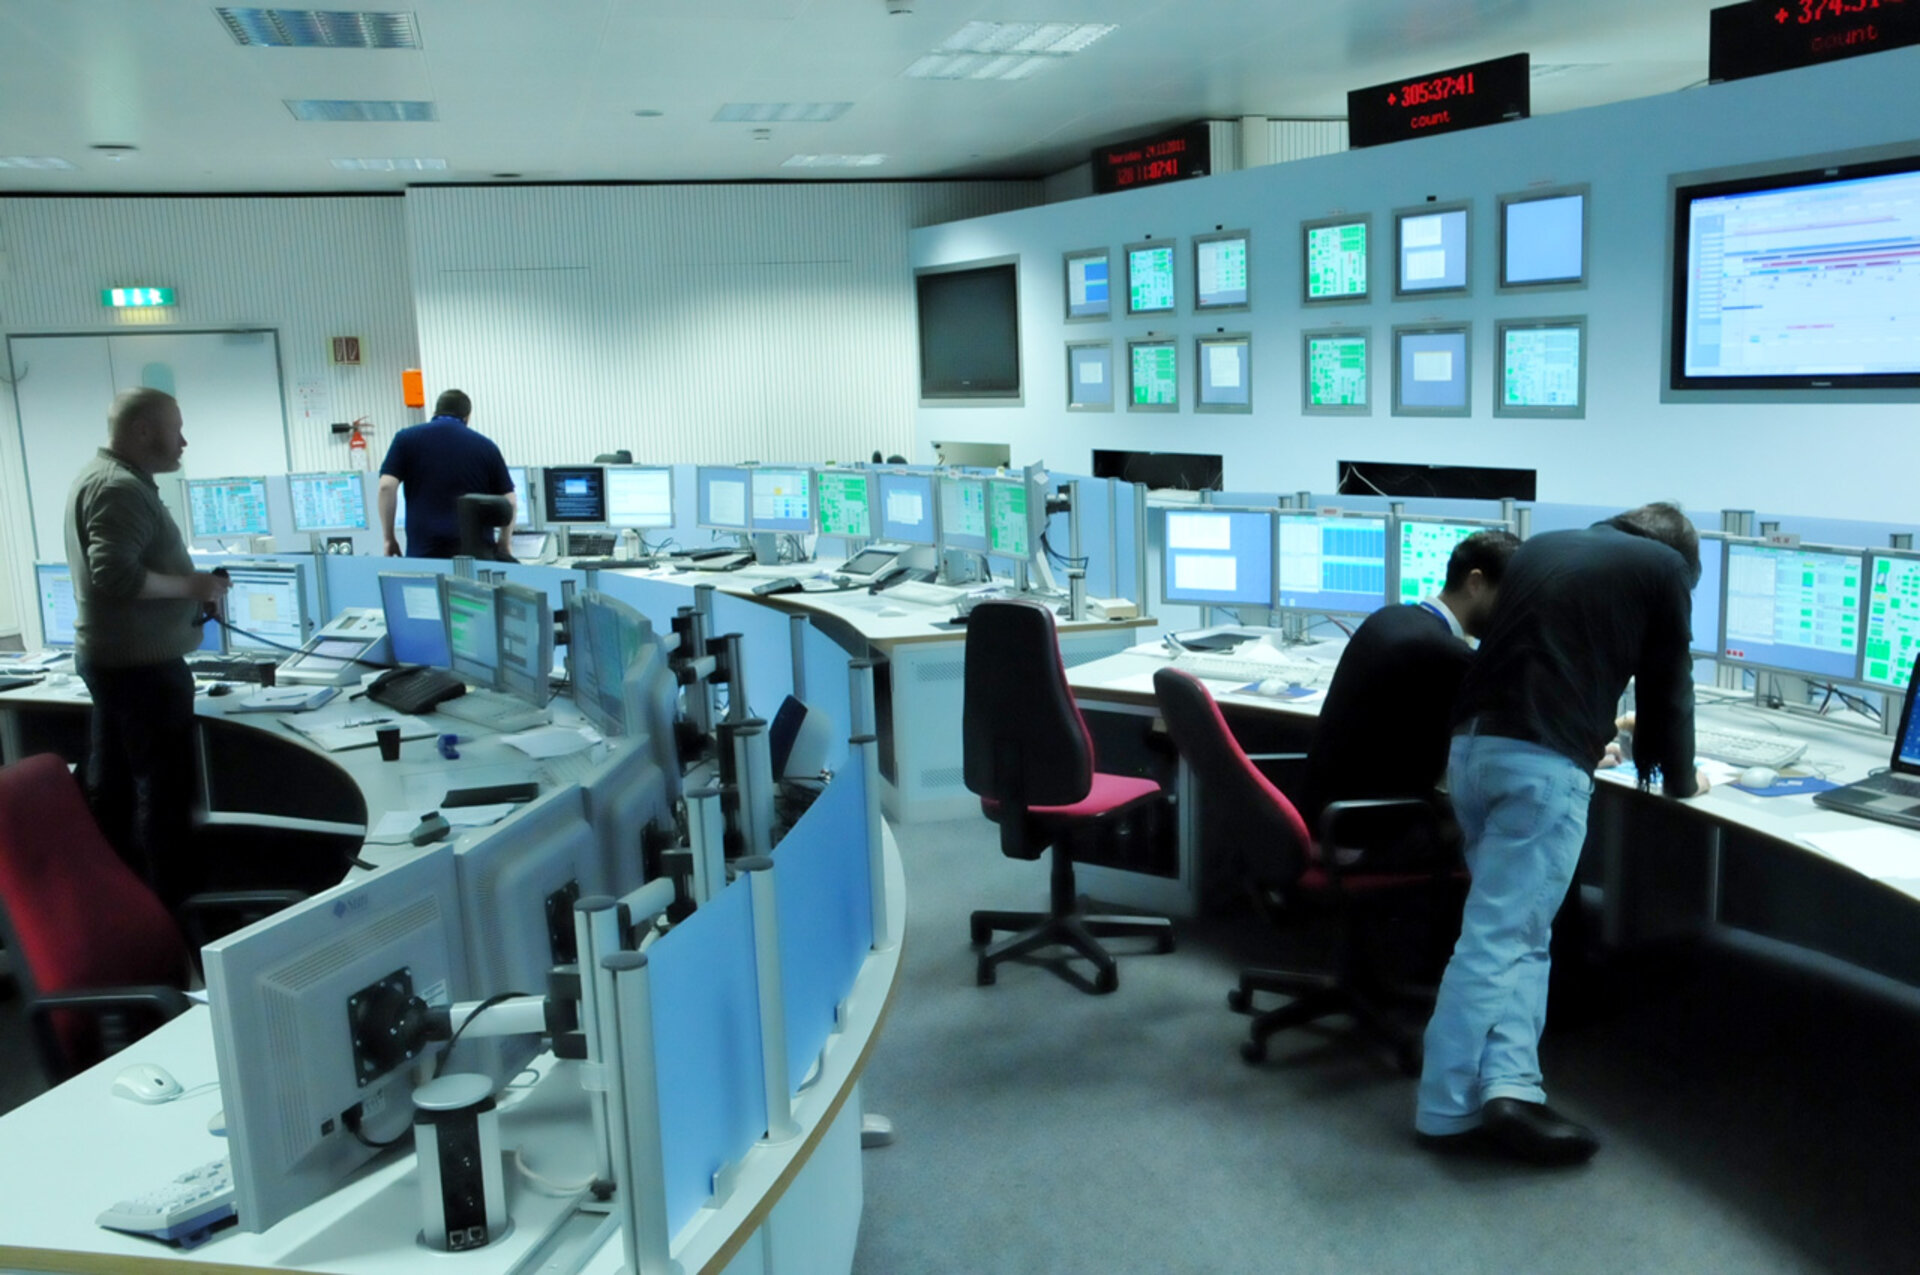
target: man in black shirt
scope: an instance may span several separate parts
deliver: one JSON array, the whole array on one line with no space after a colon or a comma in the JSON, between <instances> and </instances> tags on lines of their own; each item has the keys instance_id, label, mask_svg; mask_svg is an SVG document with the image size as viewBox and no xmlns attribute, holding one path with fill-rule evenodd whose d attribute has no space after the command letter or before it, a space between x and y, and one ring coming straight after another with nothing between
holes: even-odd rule
<instances>
[{"instance_id":1,"label":"man in black shirt","mask_svg":"<svg viewBox=\"0 0 1920 1275\"><path fill-rule=\"evenodd\" d=\"M1694 763L1690 625L1691 591L1700 574L1697 531L1676 506L1652 503L1583 530L1542 534L1518 549L1502 581L1500 604L1461 691L1448 768L1449 790L1472 877L1459 942L1447 967L1428 1029L1415 1125L1425 1144L1437 1148L1479 1138L1518 1158L1551 1165L1584 1161L1599 1147L1592 1133L1545 1105L1537 1043L1545 1020L1551 921L1568 891L1583 843L1595 769L1614 735L1617 704L1630 678L1636 682L1638 715L1633 753L1644 783L1657 768L1668 795L1685 799L1707 789Z\"/></svg>"}]
</instances>

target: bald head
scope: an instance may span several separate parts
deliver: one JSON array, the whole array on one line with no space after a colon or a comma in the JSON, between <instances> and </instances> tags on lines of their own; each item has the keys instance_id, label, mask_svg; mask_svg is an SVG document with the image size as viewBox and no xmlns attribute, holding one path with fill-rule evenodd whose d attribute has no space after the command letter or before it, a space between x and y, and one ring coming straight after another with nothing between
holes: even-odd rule
<instances>
[{"instance_id":1,"label":"bald head","mask_svg":"<svg viewBox=\"0 0 1920 1275\"><path fill-rule=\"evenodd\" d=\"M174 397L160 390L143 387L125 391L117 395L109 411L109 447L118 455L153 474L178 470L185 446L180 409Z\"/></svg>"}]
</instances>

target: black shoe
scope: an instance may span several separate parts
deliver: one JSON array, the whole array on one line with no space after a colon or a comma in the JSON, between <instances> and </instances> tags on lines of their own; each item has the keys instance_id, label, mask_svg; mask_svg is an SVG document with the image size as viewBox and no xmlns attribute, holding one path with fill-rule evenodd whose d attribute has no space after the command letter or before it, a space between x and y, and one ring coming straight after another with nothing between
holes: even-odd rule
<instances>
[{"instance_id":1,"label":"black shoe","mask_svg":"<svg viewBox=\"0 0 1920 1275\"><path fill-rule=\"evenodd\" d=\"M1512 1098L1494 1098L1483 1105L1481 1130L1488 1142L1514 1158L1540 1165L1569 1165L1581 1163L1592 1157L1599 1148L1599 1139L1588 1129L1565 1118L1546 1105Z\"/></svg>"},{"instance_id":2,"label":"black shoe","mask_svg":"<svg viewBox=\"0 0 1920 1275\"><path fill-rule=\"evenodd\" d=\"M1431 1134L1415 1131L1415 1142L1423 1150L1436 1155L1457 1155L1482 1153L1490 1146L1482 1128L1477 1126L1460 1132L1449 1134Z\"/></svg>"}]
</instances>

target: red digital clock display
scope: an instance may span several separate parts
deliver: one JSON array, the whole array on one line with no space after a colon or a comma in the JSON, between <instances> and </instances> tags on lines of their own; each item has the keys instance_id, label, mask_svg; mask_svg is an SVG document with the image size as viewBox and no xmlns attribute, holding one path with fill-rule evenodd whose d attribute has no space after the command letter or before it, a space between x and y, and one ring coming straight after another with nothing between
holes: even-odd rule
<instances>
[{"instance_id":1,"label":"red digital clock display","mask_svg":"<svg viewBox=\"0 0 1920 1275\"><path fill-rule=\"evenodd\" d=\"M1516 55L1348 93L1349 144L1356 148L1527 117L1530 110L1529 55Z\"/></svg>"},{"instance_id":2,"label":"red digital clock display","mask_svg":"<svg viewBox=\"0 0 1920 1275\"><path fill-rule=\"evenodd\" d=\"M1742 78L1920 43L1920 0L1750 0L1711 11L1709 79L1716 81Z\"/></svg>"},{"instance_id":3,"label":"red digital clock display","mask_svg":"<svg viewBox=\"0 0 1920 1275\"><path fill-rule=\"evenodd\" d=\"M1094 150L1092 158L1096 192L1106 193L1205 176L1210 168L1210 129L1204 121L1171 132Z\"/></svg>"}]
</instances>

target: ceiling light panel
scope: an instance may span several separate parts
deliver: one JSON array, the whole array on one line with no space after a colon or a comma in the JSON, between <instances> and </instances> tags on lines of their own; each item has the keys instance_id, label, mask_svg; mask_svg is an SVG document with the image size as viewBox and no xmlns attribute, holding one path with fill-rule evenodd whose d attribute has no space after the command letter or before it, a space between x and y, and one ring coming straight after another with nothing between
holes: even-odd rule
<instances>
[{"instance_id":1,"label":"ceiling light panel","mask_svg":"<svg viewBox=\"0 0 1920 1275\"><path fill-rule=\"evenodd\" d=\"M409 12L366 12L244 7L218 7L215 12L238 45L257 47L377 49L418 49L422 47L415 15Z\"/></svg>"},{"instance_id":2,"label":"ceiling light panel","mask_svg":"<svg viewBox=\"0 0 1920 1275\"><path fill-rule=\"evenodd\" d=\"M1017 80L1026 78L1059 64L1063 59L1056 55L985 54L975 53L945 54L936 52L923 56L902 73L908 78L947 80Z\"/></svg>"},{"instance_id":3,"label":"ceiling light panel","mask_svg":"<svg viewBox=\"0 0 1920 1275\"><path fill-rule=\"evenodd\" d=\"M284 102L296 119L305 122L434 122L437 118L435 104L429 101L329 100L288 100Z\"/></svg>"},{"instance_id":4,"label":"ceiling light panel","mask_svg":"<svg viewBox=\"0 0 1920 1275\"><path fill-rule=\"evenodd\" d=\"M888 157L884 154L823 154L813 155L797 154L782 162L782 167L803 168L834 167L869 167L881 165Z\"/></svg>"},{"instance_id":5,"label":"ceiling light panel","mask_svg":"<svg viewBox=\"0 0 1920 1275\"><path fill-rule=\"evenodd\" d=\"M951 52L1044 54L1064 56L1081 51L1117 28L1111 24L969 22L939 45L936 51Z\"/></svg>"},{"instance_id":6,"label":"ceiling light panel","mask_svg":"<svg viewBox=\"0 0 1920 1275\"><path fill-rule=\"evenodd\" d=\"M59 157L45 156L14 156L12 157L0 157L0 169L55 170L71 170L75 168L74 164Z\"/></svg>"},{"instance_id":7,"label":"ceiling light panel","mask_svg":"<svg viewBox=\"0 0 1920 1275\"><path fill-rule=\"evenodd\" d=\"M851 102L819 102L815 103L729 103L722 106L713 117L713 122L789 123L802 122L828 122L838 119L851 108Z\"/></svg>"},{"instance_id":8,"label":"ceiling light panel","mask_svg":"<svg viewBox=\"0 0 1920 1275\"><path fill-rule=\"evenodd\" d=\"M381 172L406 171L445 170L448 166L444 158L335 158L330 162L335 169L345 171L377 171Z\"/></svg>"}]
</instances>

